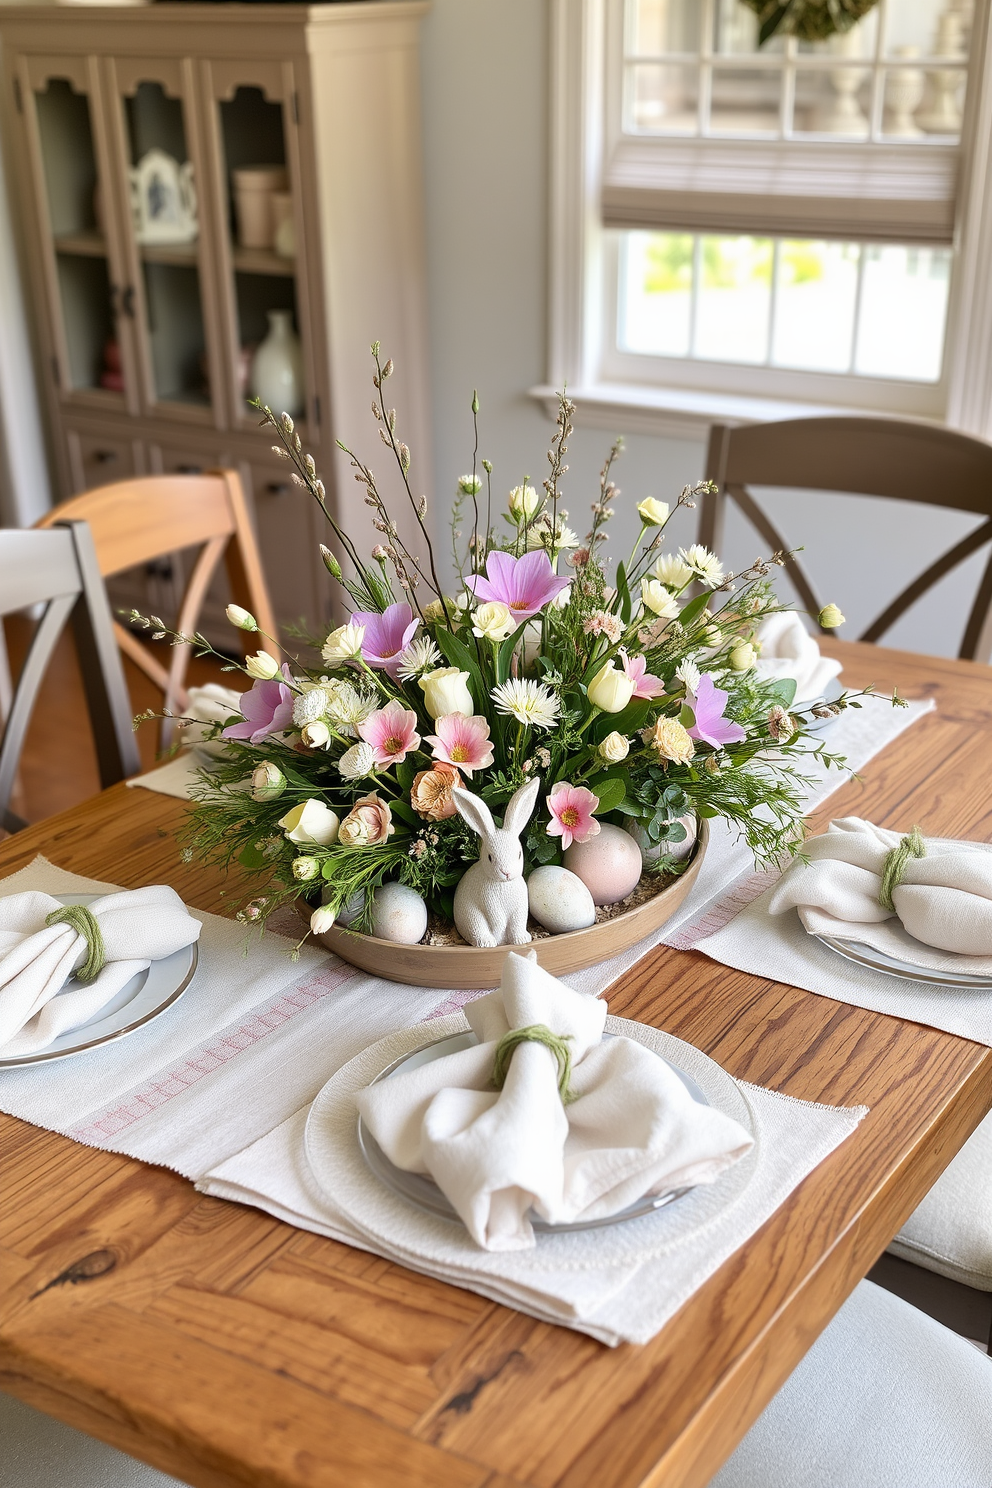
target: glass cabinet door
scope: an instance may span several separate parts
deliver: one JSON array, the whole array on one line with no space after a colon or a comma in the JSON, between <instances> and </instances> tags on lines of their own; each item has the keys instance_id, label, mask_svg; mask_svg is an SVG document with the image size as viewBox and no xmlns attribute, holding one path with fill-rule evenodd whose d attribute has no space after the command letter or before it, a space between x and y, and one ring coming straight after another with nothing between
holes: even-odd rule
<instances>
[{"instance_id":1,"label":"glass cabinet door","mask_svg":"<svg viewBox=\"0 0 992 1488\"><path fill-rule=\"evenodd\" d=\"M108 186L98 108L94 96L96 85L85 58L32 58L20 68L18 80L26 120L39 223L42 267L47 283L54 356L52 370L64 399L137 411L133 350L124 320L123 268L114 227L114 206Z\"/></svg>"},{"instance_id":2,"label":"glass cabinet door","mask_svg":"<svg viewBox=\"0 0 992 1488\"><path fill-rule=\"evenodd\" d=\"M291 68L281 63L215 62L209 64L212 128L217 171L216 202L223 298L227 307L233 421L238 427L257 427L257 415L247 403L255 395L277 412L288 411L297 421L310 419L308 439L315 443L312 397L314 385L307 332L307 291L299 194L300 190Z\"/></svg>"},{"instance_id":3,"label":"glass cabinet door","mask_svg":"<svg viewBox=\"0 0 992 1488\"><path fill-rule=\"evenodd\" d=\"M130 271L123 309L134 321L144 408L193 421L213 423L215 346L204 284L199 158L189 84L182 61L175 59L116 58L108 62L113 135L119 159L119 180L127 197L120 205Z\"/></svg>"}]
</instances>

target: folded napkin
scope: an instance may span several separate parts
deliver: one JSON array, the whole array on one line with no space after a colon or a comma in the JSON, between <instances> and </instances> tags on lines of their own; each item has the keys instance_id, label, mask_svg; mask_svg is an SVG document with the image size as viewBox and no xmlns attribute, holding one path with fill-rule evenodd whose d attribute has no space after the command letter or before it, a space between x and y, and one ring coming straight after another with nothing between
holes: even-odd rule
<instances>
[{"instance_id":1,"label":"folded napkin","mask_svg":"<svg viewBox=\"0 0 992 1488\"><path fill-rule=\"evenodd\" d=\"M201 927L170 886L151 886L137 890L111 893L93 900L86 908L98 928L103 966L94 951L95 935L86 915L45 922L65 909L59 900L43 892L31 891L0 897L0 1057L13 1058L40 1050L64 1033L88 1021L119 992L134 975L198 939ZM70 983L76 972L89 979Z\"/></svg>"},{"instance_id":2,"label":"folded napkin","mask_svg":"<svg viewBox=\"0 0 992 1488\"><path fill-rule=\"evenodd\" d=\"M978 975L992 975L992 851L982 845L902 836L855 817L832 821L826 833L809 839L803 849L810 862L795 861L783 876L768 903L769 914L783 914L795 907L807 932L855 940L924 968Z\"/></svg>"},{"instance_id":3,"label":"folded napkin","mask_svg":"<svg viewBox=\"0 0 992 1488\"><path fill-rule=\"evenodd\" d=\"M793 706L799 707L823 697L826 687L841 673L841 662L821 656L816 639L807 632L800 617L794 611L770 615L760 626L757 635L761 648L755 671L758 677L764 680L794 679L798 685Z\"/></svg>"},{"instance_id":4,"label":"folded napkin","mask_svg":"<svg viewBox=\"0 0 992 1488\"><path fill-rule=\"evenodd\" d=\"M712 1107L695 1102L675 1072L651 1051L625 1037L602 1041L607 1004L569 989L528 957L507 954L501 989L467 1005L464 1012L480 1044L368 1086L357 1098L358 1109L385 1154L399 1168L431 1175L451 1202L477 1244L487 1250L519 1250L536 1244L529 1211L550 1222L565 1223L613 1215L645 1195L711 1182L752 1147L752 1138L739 1123ZM501 1091L492 1086L498 1047L506 1070ZM525 1029L520 1042L506 1036Z\"/></svg>"},{"instance_id":5,"label":"folded napkin","mask_svg":"<svg viewBox=\"0 0 992 1488\"><path fill-rule=\"evenodd\" d=\"M184 717L193 721L182 728L179 735L180 741L206 760L225 757L227 747L223 739L211 737L210 725L227 722L232 716L241 716L241 693L216 683L210 683L203 686L188 688Z\"/></svg>"}]
</instances>

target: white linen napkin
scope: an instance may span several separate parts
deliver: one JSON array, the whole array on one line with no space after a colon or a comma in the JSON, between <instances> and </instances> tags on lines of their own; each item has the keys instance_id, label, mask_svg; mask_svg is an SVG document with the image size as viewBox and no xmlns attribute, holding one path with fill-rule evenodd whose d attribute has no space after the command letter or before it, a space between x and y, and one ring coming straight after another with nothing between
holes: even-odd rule
<instances>
[{"instance_id":1,"label":"white linen napkin","mask_svg":"<svg viewBox=\"0 0 992 1488\"><path fill-rule=\"evenodd\" d=\"M200 927L173 889L166 886L150 886L142 889L108 894L95 899L87 908L97 919L102 936L106 964L92 982L65 986L88 957L86 936L64 920L46 926L46 916L63 908L61 901L44 892L29 891L0 898L0 1055L12 1058L42 1049L63 1033L89 1020L141 970L199 939Z\"/></svg>"},{"instance_id":2,"label":"white linen napkin","mask_svg":"<svg viewBox=\"0 0 992 1488\"><path fill-rule=\"evenodd\" d=\"M797 686L793 707L800 707L823 697L826 686L839 675L842 669L841 662L822 656L815 638L806 630L800 617L794 611L770 615L760 627L756 636L762 649L755 670L758 677L764 680L795 679Z\"/></svg>"},{"instance_id":3,"label":"white linen napkin","mask_svg":"<svg viewBox=\"0 0 992 1488\"><path fill-rule=\"evenodd\" d=\"M183 716L194 721L185 725L178 733L179 741L205 760L224 758L227 746L222 739L210 737L210 725L227 722L232 716L241 716L241 692L215 683L187 689L187 704Z\"/></svg>"},{"instance_id":4,"label":"white linen napkin","mask_svg":"<svg viewBox=\"0 0 992 1488\"><path fill-rule=\"evenodd\" d=\"M768 903L768 913L779 916L795 908L806 930L813 935L830 935L857 941L923 968L973 975L992 975L992 851L982 845L925 838L925 857L908 856L903 866L901 880L892 891L892 911L879 902L886 857L904 838L854 816L832 821L827 832L807 840L803 850L809 862L795 861L783 875Z\"/></svg>"},{"instance_id":5,"label":"white linen napkin","mask_svg":"<svg viewBox=\"0 0 992 1488\"><path fill-rule=\"evenodd\" d=\"M712 1107L695 1102L678 1076L651 1052L626 1037L601 1042L608 1005L570 990L529 958L512 953L505 958L502 988L466 1006L465 1014L480 1044L376 1083L360 1093L357 1106L380 1147L397 1167L431 1175L448 1197L477 1244L487 1250L520 1250L536 1244L529 1211L554 1224L613 1215L643 1196L683 1186L711 1183L752 1147L752 1138L738 1122ZM493 1090L492 1077L497 1047L505 1034L537 1025L569 1042L572 1100L564 1105L559 1089L560 1067L555 1053L539 1041L516 1044L501 1092Z\"/></svg>"}]
</instances>

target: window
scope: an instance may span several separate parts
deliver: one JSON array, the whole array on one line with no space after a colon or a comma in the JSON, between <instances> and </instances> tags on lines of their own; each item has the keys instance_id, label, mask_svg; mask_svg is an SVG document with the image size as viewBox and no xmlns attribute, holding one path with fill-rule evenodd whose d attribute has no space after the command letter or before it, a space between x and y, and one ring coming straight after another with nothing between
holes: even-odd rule
<instances>
[{"instance_id":1,"label":"window","mask_svg":"<svg viewBox=\"0 0 992 1488\"><path fill-rule=\"evenodd\" d=\"M769 404L749 416L788 416L782 405L895 412L939 418L985 433L992 410L992 367L985 366L992 319L980 244L992 236L992 197L987 189L990 93L986 84L987 0L881 0L850 32L815 43L775 35L759 47L758 18L741 0L554 0L551 381L568 381L578 399L668 409L678 424L734 414L734 399Z\"/></svg>"}]
</instances>

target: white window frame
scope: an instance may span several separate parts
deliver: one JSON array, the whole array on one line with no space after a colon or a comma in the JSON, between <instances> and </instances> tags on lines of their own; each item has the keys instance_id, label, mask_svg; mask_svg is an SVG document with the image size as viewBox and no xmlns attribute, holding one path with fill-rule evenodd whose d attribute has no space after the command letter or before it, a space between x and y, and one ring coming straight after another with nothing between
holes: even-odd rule
<instances>
[{"instance_id":1,"label":"white window frame","mask_svg":"<svg viewBox=\"0 0 992 1488\"><path fill-rule=\"evenodd\" d=\"M955 251L941 381L933 384L649 356L616 349L618 233L604 225L604 165L618 142L607 133L617 115L607 92L620 78L617 60L607 66L622 18L622 0L551 0L551 45L549 235L549 359L547 383L530 391L552 411L555 390L566 385L586 424L614 429L621 415L627 431L701 438L711 421L748 422L821 413L882 413L928 418L983 437L992 437L992 32L989 0L977 0L971 41L972 63L961 149L953 239ZM780 154L794 149L789 141L761 141L755 148ZM709 165L720 171L719 143L707 141ZM675 154L691 142L675 135L669 142ZM810 195L817 192L816 169L809 176ZM776 231L770 211L766 234ZM636 139L629 153L636 170Z\"/></svg>"}]
</instances>

